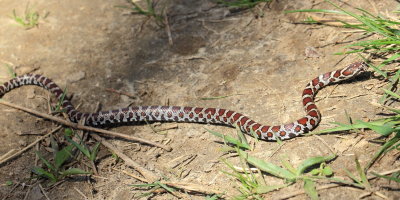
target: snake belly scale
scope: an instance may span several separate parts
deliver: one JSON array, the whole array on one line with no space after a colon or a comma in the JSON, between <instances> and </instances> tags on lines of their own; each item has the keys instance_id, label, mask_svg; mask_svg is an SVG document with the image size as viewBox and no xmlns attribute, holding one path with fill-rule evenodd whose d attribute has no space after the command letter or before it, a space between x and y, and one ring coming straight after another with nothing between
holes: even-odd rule
<instances>
[{"instance_id":1,"label":"snake belly scale","mask_svg":"<svg viewBox=\"0 0 400 200\"><path fill-rule=\"evenodd\" d=\"M216 108L186 107L178 106L136 106L107 111L102 111L94 113L82 113L75 109L70 100L66 99L62 101L62 106L72 122L77 122L84 118L85 125L92 126L115 124L130 122L153 122L157 121L164 122L180 122L203 123L217 124L233 126L238 126L244 132L250 134L253 132L257 134L260 139L267 140L276 140L278 136L281 140L292 138L310 131L316 127L321 120L321 115L314 102L314 98L318 90L329 84L336 83L356 76L367 69L367 65L363 62L356 62L344 68L320 75L308 83L305 88L302 95L302 100L306 116L291 123L274 126L269 126L258 123L246 116L231 110ZM56 96L59 100L63 100L63 91L58 85L48 78L44 76L35 74L28 74L16 77L0 85L0 97L11 90L24 85L36 85L48 90Z\"/></svg>"}]
</instances>

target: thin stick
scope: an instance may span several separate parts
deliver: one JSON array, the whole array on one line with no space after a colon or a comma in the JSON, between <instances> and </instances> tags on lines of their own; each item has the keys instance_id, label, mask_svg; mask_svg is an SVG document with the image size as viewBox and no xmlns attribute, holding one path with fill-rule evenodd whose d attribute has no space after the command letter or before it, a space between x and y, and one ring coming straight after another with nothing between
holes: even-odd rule
<instances>
[{"instance_id":1,"label":"thin stick","mask_svg":"<svg viewBox=\"0 0 400 200\"><path fill-rule=\"evenodd\" d=\"M169 24L168 17L166 13L166 11L163 16L164 17L164 21L167 34L169 43L170 46L174 45L173 44L173 42L171 34L171 30Z\"/></svg>"},{"instance_id":2,"label":"thin stick","mask_svg":"<svg viewBox=\"0 0 400 200\"><path fill-rule=\"evenodd\" d=\"M50 199L47 194L46 192L40 183L39 182L39 187L43 194L47 200L51 200Z\"/></svg>"},{"instance_id":3,"label":"thin stick","mask_svg":"<svg viewBox=\"0 0 400 200\"><path fill-rule=\"evenodd\" d=\"M125 170L121 170L113 168L112 168L113 170L121 172L140 181L147 183L149 183L149 181L143 178L136 175Z\"/></svg>"},{"instance_id":4,"label":"thin stick","mask_svg":"<svg viewBox=\"0 0 400 200\"><path fill-rule=\"evenodd\" d=\"M336 155L337 153L328 145L324 139L317 135L312 135L315 137L319 140L329 149L331 153Z\"/></svg>"},{"instance_id":5,"label":"thin stick","mask_svg":"<svg viewBox=\"0 0 400 200\"><path fill-rule=\"evenodd\" d=\"M96 132L116 137L125 139L142 143L158 147L166 150L167 151L171 151L172 149L171 147L161 144L157 143L144 139L132 136L127 135L120 133L101 129L82 125L64 120L50 115L43 113L27 108L13 104L9 102L4 101L0 101L0 105L1 104L14 108L45 118L56 122L77 129Z\"/></svg>"},{"instance_id":6,"label":"thin stick","mask_svg":"<svg viewBox=\"0 0 400 200\"><path fill-rule=\"evenodd\" d=\"M206 187L206 186L191 183L179 182L170 182L164 181L160 183L167 185L181 189L186 191L197 192L205 194L223 194L223 192L221 191ZM147 180L145 180L131 173L124 170L121 170L115 169L113 170L119 171L127 175L139 180L143 182L147 182Z\"/></svg>"},{"instance_id":7,"label":"thin stick","mask_svg":"<svg viewBox=\"0 0 400 200\"><path fill-rule=\"evenodd\" d=\"M10 151L1 156L0 157L0 161L6 158L16 151L16 149L11 149Z\"/></svg>"},{"instance_id":8,"label":"thin stick","mask_svg":"<svg viewBox=\"0 0 400 200\"><path fill-rule=\"evenodd\" d=\"M61 129L61 126L59 126L53 130L45 135L40 137L40 138L35 141L27 146L16 153L8 157L3 159L4 160L0 160L0 165L1 165L13 159L26 151L42 140L46 138L50 135L56 132L60 129Z\"/></svg>"},{"instance_id":9,"label":"thin stick","mask_svg":"<svg viewBox=\"0 0 400 200\"><path fill-rule=\"evenodd\" d=\"M116 90L112 88L105 88L106 92L107 91L121 95L124 95L131 98L136 98L135 96L126 92Z\"/></svg>"},{"instance_id":10,"label":"thin stick","mask_svg":"<svg viewBox=\"0 0 400 200\"><path fill-rule=\"evenodd\" d=\"M155 174L148 170L144 168L127 156L121 151L115 147L110 143L106 141L96 134L92 133L91 135L92 137L103 145L110 149L111 151L117 155L123 160L124 160L127 165L130 166L136 170L145 177L148 181L148 183L151 183L158 180L159 179Z\"/></svg>"},{"instance_id":11,"label":"thin stick","mask_svg":"<svg viewBox=\"0 0 400 200\"><path fill-rule=\"evenodd\" d=\"M207 187L203 185L193 184L194 183L176 182L160 182L162 183L173 187L182 189L186 191L197 192L205 194L223 194L224 192Z\"/></svg>"},{"instance_id":12,"label":"thin stick","mask_svg":"<svg viewBox=\"0 0 400 200\"><path fill-rule=\"evenodd\" d=\"M78 192L84 199L89 199L85 194L75 187L74 186L74 190Z\"/></svg>"}]
</instances>

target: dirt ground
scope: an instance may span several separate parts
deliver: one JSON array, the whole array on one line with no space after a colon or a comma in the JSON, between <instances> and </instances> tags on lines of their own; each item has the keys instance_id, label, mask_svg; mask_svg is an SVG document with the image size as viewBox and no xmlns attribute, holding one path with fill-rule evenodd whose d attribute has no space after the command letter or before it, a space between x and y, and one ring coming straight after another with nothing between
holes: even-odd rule
<instances>
[{"instance_id":1,"label":"dirt ground","mask_svg":"<svg viewBox=\"0 0 400 200\"><path fill-rule=\"evenodd\" d=\"M304 115L301 103L301 92L308 81L322 73L343 67L359 59L356 55L346 56L332 55L349 42L362 38L362 34L347 29L314 25L294 24L305 19L303 14L283 14L284 10L320 8L332 8L322 1L275 1L268 6L242 11L231 10L207 0L169 0L167 6L172 45L165 28L161 28L144 16L130 14L129 10L115 7L128 4L124 0L104 1L95 0L89 1L72 0L68 1L30 1L30 5L42 15L49 13L48 17L39 20L39 26L28 30L16 25L11 17L13 9L22 14L28 1L3 0L0 9L0 81L5 82L10 78L4 65L12 66L18 74L33 73L47 75L73 95L73 102L80 110L90 112L100 103L102 111L133 105L176 105L225 108L234 110L252 117L256 121L273 125L294 121ZM221 158L237 164L239 159L222 152L223 144L220 139L207 132L206 128L226 134L235 135L235 129L221 126L183 123L164 123L155 125L161 129L176 125L162 134L154 133L148 125L112 127L111 130L170 145L173 149L170 153L161 149L124 140L108 138L109 141L142 166L171 181L196 184L226 192L227 199L238 194L238 182L221 171L230 171ZM330 164L335 172L335 176L346 176L345 169L355 172L354 156L358 155L361 164L365 165L381 145L369 141L378 136L372 132L361 133L321 135L322 140L316 137L301 137L285 141L282 146L274 142L257 142L251 154L272 163L279 164L281 159L287 159L296 167L304 159L314 156L325 156L330 154L327 145L339 153L339 157ZM50 199L117 199L139 199L138 195L146 191L134 188L129 185L143 183L121 172L123 170L138 175L133 169L116 160L108 150L102 146L96 163L100 174L89 179L80 177L67 179L54 187L44 189ZM317 130L333 127L331 122L347 122L345 111L355 119L371 120L377 118L381 110L369 103L378 100L381 81L369 76L362 76L356 80L335 86L330 86L319 92L316 102L324 118ZM35 159L35 149L46 152L49 140L45 141L15 159L0 166L0 200L7 195L9 199L47 199L42 193L36 179L30 180L32 167L38 165ZM57 124L5 106L0 106L0 156L14 149L22 149L40 136L30 134L44 134L55 128ZM35 86L26 86L5 94L4 100L43 112L48 112L49 92ZM339 2L344 8L359 7L375 12L391 12L399 3L391 0L372 0ZM347 187L339 187L319 191L321 199L355 199L361 195L361 190ZM391 199L399 199L399 185L383 180L374 180L371 184ZM395 155L387 155L373 166L371 170L379 172L396 168L400 165ZM278 199L292 192L301 191L303 186L299 183L266 195L265 199ZM171 193L156 193L151 199L177 199ZM180 193L181 197L188 199L205 199L205 195ZM265 176L269 184L280 184L281 180ZM229 97L202 101L202 97L225 96ZM133 97L118 94L108 89L130 93ZM17 186L4 186L5 181L13 181ZM299 195L292 199L307 199L306 195ZM254 142L254 138L248 137L249 141Z\"/></svg>"}]
</instances>

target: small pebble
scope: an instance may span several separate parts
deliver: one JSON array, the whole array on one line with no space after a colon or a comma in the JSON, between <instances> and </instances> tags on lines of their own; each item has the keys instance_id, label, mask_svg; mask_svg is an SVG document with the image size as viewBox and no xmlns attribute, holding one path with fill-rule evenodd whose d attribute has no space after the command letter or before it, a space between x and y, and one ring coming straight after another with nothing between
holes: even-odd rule
<instances>
[{"instance_id":1,"label":"small pebble","mask_svg":"<svg viewBox=\"0 0 400 200\"><path fill-rule=\"evenodd\" d=\"M81 71L77 71L79 72L75 72L69 75L68 78L68 82L72 83L75 82L79 81L85 78L86 75L85 72Z\"/></svg>"},{"instance_id":2,"label":"small pebble","mask_svg":"<svg viewBox=\"0 0 400 200\"><path fill-rule=\"evenodd\" d=\"M321 57L321 55L317 50L316 48L312 47L306 47L305 52L305 56L309 58L316 58Z\"/></svg>"},{"instance_id":3,"label":"small pebble","mask_svg":"<svg viewBox=\"0 0 400 200\"><path fill-rule=\"evenodd\" d=\"M19 145L24 147L27 146L27 142L24 140L18 140L18 143Z\"/></svg>"}]
</instances>

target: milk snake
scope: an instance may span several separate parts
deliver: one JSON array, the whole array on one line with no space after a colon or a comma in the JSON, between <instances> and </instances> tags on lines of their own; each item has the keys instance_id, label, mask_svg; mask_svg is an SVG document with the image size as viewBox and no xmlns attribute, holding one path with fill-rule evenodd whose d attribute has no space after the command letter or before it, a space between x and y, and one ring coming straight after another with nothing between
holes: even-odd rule
<instances>
[{"instance_id":1,"label":"milk snake","mask_svg":"<svg viewBox=\"0 0 400 200\"><path fill-rule=\"evenodd\" d=\"M95 113L84 113L77 111L68 99L64 99L62 103L62 107L68 115L71 121L77 122L84 118L85 125L94 126L132 122L153 122L157 121L166 122L185 122L202 123L219 124L233 126L238 126L244 132L249 134L256 133L260 139L267 140L274 140L278 137L281 139L289 139L308 132L316 127L319 123L321 119L321 115L314 102L314 97L319 89L329 84L334 83L354 77L367 69L367 65L363 62L356 62L344 68L320 75L307 84L303 92L302 97L303 104L306 115L302 118L294 122L287 124L275 126L269 126L263 125L252 120L248 117L234 111L225 109L217 108L184 107L178 106L138 106L116 109L118 110L103 111ZM36 85L45 88L55 95L59 100L63 99L63 90L51 80L44 76L32 74L26 74L12 79L0 86L0 97L11 90L23 85Z\"/></svg>"}]
</instances>

